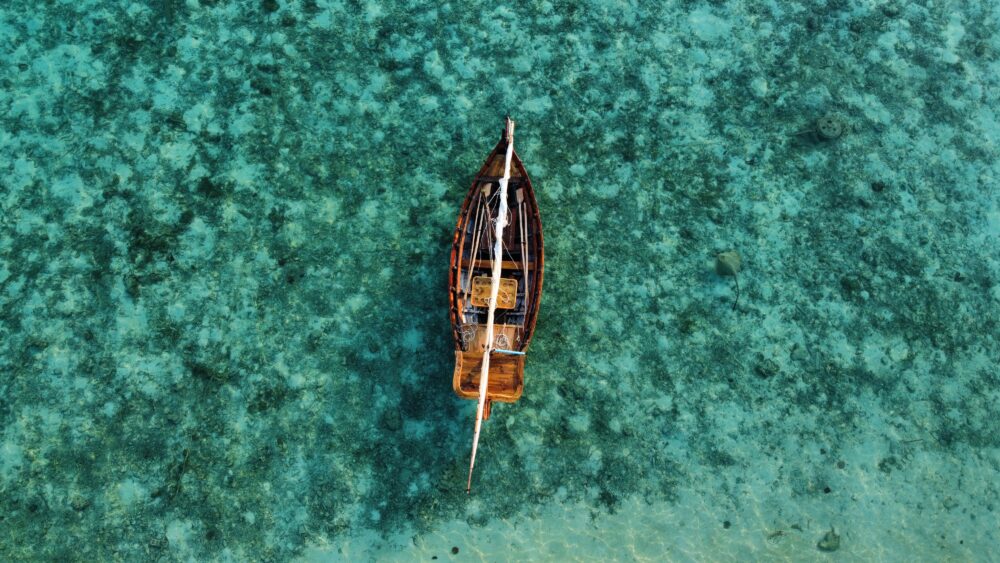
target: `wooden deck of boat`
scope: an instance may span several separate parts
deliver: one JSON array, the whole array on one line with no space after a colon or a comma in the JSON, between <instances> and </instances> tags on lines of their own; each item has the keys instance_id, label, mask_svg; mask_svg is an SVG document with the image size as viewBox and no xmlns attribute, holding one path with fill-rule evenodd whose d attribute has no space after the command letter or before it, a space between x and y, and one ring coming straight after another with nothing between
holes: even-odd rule
<instances>
[{"instance_id":1,"label":"wooden deck of boat","mask_svg":"<svg viewBox=\"0 0 1000 563\"><path fill-rule=\"evenodd\" d=\"M489 399L504 402L514 402L519 399L523 390L523 382L524 356L492 353L490 361L488 388ZM468 344L466 350L457 349L453 385L456 392L460 397L474 399L478 398L479 387L485 343L485 326L477 325L475 338ZM495 333L509 340L514 337L517 327L513 326L495 326Z\"/></svg>"},{"instance_id":2,"label":"wooden deck of boat","mask_svg":"<svg viewBox=\"0 0 1000 563\"><path fill-rule=\"evenodd\" d=\"M490 362L487 392L489 400L504 402L516 402L520 397L523 391L524 379L523 373L524 367L524 356L517 356L498 354L492 354ZM478 398L483 356L481 352L476 353L456 351L456 361L454 377L454 387L458 395L463 398L472 399Z\"/></svg>"}]
</instances>

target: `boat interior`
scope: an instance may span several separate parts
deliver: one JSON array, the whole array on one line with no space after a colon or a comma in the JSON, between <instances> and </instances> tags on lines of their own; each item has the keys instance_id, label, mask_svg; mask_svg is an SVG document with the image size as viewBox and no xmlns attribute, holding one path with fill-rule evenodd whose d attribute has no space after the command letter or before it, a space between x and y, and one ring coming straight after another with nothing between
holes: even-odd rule
<instances>
[{"instance_id":1,"label":"boat interior","mask_svg":"<svg viewBox=\"0 0 1000 563\"><path fill-rule=\"evenodd\" d=\"M494 319L494 350L490 359L490 376L487 393L491 400L515 402L523 391L524 350L527 345L533 323L527 321L534 315L537 285L535 255L540 244L533 198L528 197L526 180L518 166L517 175L513 170L508 185L507 221L503 236L501 264L501 277ZM466 209L460 229L457 274L452 290L455 294L456 332L457 341L454 386L460 397L477 398L487 334L486 330L493 264L495 217L499 211L498 190L499 175L487 175L477 178L477 186Z\"/></svg>"}]
</instances>

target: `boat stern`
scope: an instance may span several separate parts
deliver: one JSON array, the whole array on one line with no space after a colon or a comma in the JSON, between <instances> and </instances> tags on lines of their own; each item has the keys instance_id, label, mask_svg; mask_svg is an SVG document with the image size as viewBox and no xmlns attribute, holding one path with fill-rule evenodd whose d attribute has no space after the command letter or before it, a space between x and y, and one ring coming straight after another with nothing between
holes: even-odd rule
<instances>
[{"instance_id":1,"label":"boat stern","mask_svg":"<svg viewBox=\"0 0 1000 563\"><path fill-rule=\"evenodd\" d=\"M524 356L494 352L490 358L487 398L492 401L515 402L519 399L523 391L524 377ZM459 397L467 399L479 399L479 383L482 367L482 353L478 351L466 351L456 350L456 359L453 377L453 389Z\"/></svg>"}]
</instances>

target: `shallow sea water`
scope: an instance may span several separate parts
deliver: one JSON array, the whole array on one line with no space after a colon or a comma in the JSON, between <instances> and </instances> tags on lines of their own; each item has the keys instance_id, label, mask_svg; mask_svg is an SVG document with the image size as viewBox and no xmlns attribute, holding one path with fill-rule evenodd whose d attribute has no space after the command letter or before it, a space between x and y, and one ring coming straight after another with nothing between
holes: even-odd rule
<instances>
[{"instance_id":1,"label":"shallow sea water","mask_svg":"<svg viewBox=\"0 0 1000 563\"><path fill-rule=\"evenodd\" d=\"M1000 542L999 318L1000 314L1000 4L994 2L831 0L772 2L359 3L324 0L10 1L0 10L0 559L106 561L813 561L986 561ZM463 492L476 404L454 397L446 280L452 228L473 175L498 138L507 112L517 121L516 146L536 186L546 240L546 285L520 403L496 406L484 428L473 493ZM737 276L717 274L716 255L729 250L742 258Z\"/></svg>"}]
</instances>

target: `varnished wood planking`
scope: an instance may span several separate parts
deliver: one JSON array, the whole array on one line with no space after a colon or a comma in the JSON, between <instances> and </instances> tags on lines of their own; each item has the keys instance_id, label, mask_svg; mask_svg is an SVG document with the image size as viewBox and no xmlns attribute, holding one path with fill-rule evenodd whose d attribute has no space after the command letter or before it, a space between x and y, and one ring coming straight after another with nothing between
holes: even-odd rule
<instances>
[{"instance_id":1,"label":"varnished wood planking","mask_svg":"<svg viewBox=\"0 0 1000 563\"><path fill-rule=\"evenodd\" d=\"M467 229L482 196L482 185L489 183L494 191L503 172L507 142L502 134L501 139L487 158L473 182L462 206L453 240L449 278L449 300L456 352L456 364L453 379L453 388L460 397L477 399L483 349L480 335L464 352L460 328L463 324L463 312L466 306L461 278L468 276L469 261L474 269L484 270L491 267L489 261L476 257L477 249L467 248L473 244ZM497 326L498 331L511 331L509 341L513 350L526 351L534 332L544 276L544 255L540 216L533 187L521 160L515 152L512 157L509 198L511 210L510 228L505 230L504 241L508 248L516 247L520 253L521 237L519 226L521 209L517 206L516 197L517 190L524 190L528 279L529 285L523 292L529 297L527 310L518 317L520 325L509 324L502 330ZM494 353L491 357L487 399L508 402L517 401L523 390L525 356ZM522 260L503 260L501 269L523 280ZM487 243L481 239L478 246L482 249L488 248ZM469 260L464 255L469 252Z\"/></svg>"}]
</instances>

